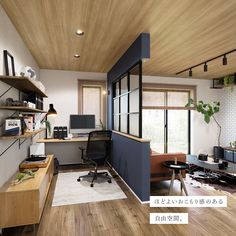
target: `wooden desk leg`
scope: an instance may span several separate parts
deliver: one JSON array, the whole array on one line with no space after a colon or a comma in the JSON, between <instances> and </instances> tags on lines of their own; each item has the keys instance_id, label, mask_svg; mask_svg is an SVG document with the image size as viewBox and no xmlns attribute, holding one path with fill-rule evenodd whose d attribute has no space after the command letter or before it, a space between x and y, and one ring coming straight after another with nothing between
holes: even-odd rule
<instances>
[{"instance_id":1,"label":"wooden desk leg","mask_svg":"<svg viewBox=\"0 0 236 236\"><path fill-rule=\"evenodd\" d=\"M179 178L182 184L183 189L184 187L184 191L186 195L187 197L188 195L188 193L184 182L180 171L178 175L179 175Z\"/></svg>"},{"instance_id":2,"label":"wooden desk leg","mask_svg":"<svg viewBox=\"0 0 236 236\"><path fill-rule=\"evenodd\" d=\"M170 196L172 193L173 185L175 177L175 171L173 170L171 181L170 185L169 194Z\"/></svg>"}]
</instances>

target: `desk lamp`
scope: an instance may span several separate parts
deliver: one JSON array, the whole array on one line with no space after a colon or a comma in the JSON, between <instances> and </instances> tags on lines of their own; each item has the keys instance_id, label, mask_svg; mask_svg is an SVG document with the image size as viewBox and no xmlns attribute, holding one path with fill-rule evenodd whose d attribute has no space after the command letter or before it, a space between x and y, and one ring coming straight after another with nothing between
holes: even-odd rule
<instances>
[{"instance_id":1,"label":"desk lamp","mask_svg":"<svg viewBox=\"0 0 236 236\"><path fill-rule=\"evenodd\" d=\"M46 126L49 130L49 134L51 129L50 128L50 124L47 120L47 117L50 116L56 116L57 114L56 110L54 109L53 104L49 104L49 109L46 115L45 120ZM47 131L46 134L46 138L45 136L46 140L48 138L47 135Z\"/></svg>"}]
</instances>

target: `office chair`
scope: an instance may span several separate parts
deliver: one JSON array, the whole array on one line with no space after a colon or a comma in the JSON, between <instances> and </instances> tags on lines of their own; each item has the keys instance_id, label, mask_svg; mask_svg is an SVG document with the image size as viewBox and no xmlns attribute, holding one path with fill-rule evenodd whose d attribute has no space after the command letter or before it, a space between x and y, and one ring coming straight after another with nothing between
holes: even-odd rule
<instances>
[{"instance_id":1,"label":"office chair","mask_svg":"<svg viewBox=\"0 0 236 236\"><path fill-rule=\"evenodd\" d=\"M111 141L112 131L106 130L102 130L104 131L93 131L89 133L89 135L86 150L86 154L84 154L85 148L79 147L81 151L81 157L85 164L86 164L90 165L94 167L94 171L91 171L86 175L81 176L77 179L78 183L82 179L87 177L92 177L92 180L90 186L93 187L94 185L94 181L99 177L105 179L110 183L111 183L111 178L108 174L108 172L98 172L98 165L102 164L104 165L109 157L111 152Z\"/></svg>"}]
</instances>

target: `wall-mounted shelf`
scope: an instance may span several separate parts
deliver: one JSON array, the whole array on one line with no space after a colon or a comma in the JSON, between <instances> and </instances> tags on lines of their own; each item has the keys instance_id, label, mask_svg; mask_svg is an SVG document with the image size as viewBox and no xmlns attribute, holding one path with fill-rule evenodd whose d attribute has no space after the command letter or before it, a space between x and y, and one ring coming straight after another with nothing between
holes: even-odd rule
<instances>
[{"instance_id":1,"label":"wall-mounted shelf","mask_svg":"<svg viewBox=\"0 0 236 236\"><path fill-rule=\"evenodd\" d=\"M0 140L8 140L17 139L28 138L33 136L47 129L44 128L42 129L40 129L32 132L28 132L23 135L9 136L0 136Z\"/></svg>"},{"instance_id":2,"label":"wall-mounted shelf","mask_svg":"<svg viewBox=\"0 0 236 236\"><path fill-rule=\"evenodd\" d=\"M35 92L42 96L43 97L47 97L47 95L40 89L36 86L34 82L31 81L28 77L14 76L0 76L0 81L1 81L23 92Z\"/></svg>"},{"instance_id":3,"label":"wall-mounted shelf","mask_svg":"<svg viewBox=\"0 0 236 236\"><path fill-rule=\"evenodd\" d=\"M16 110L24 112L28 112L43 113L47 113L47 111L45 111L38 109L32 108L21 106L0 106L0 110Z\"/></svg>"}]
</instances>

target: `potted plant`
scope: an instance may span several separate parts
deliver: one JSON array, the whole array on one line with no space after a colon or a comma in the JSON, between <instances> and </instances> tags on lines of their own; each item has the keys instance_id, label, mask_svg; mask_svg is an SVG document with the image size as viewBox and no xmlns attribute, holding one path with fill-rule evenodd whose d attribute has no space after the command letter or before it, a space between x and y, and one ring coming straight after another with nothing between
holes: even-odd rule
<instances>
[{"instance_id":1,"label":"potted plant","mask_svg":"<svg viewBox=\"0 0 236 236\"><path fill-rule=\"evenodd\" d=\"M226 87L230 87L231 89L231 91L233 91L233 87L235 84L235 76L233 75L228 75L224 77L224 86Z\"/></svg>"},{"instance_id":2,"label":"potted plant","mask_svg":"<svg viewBox=\"0 0 236 236\"><path fill-rule=\"evenodd\" d=\"M196 108L196 111L202 113L204 117L204 121L208 124L213 117L213 121L214 120L219 128L218 141L218 146L215 146L214 149L214 153L215 157L223 156L222 155L222 150L223 150L220 145L221 126L217 120L216 119L214 115L219 112L220 108L220 102L213 101L215 102L211 103L205 103L202 101L194 101L193 99L189 99L189 102L184 106L189 107L191 107L192 106Z\"/></svg>"},{"instance_id":3,"label":"potted plant","mask_svg":"<svg viewBox=\"0 0 236 236\"><path fill-rule=\"evenodd\" d=\"M46 133L48 133L50 137L51 135L51 124L48 120L44 120L40 123L45 123L46 131ZM47 136L46 134L46 138L47 140Z\"/></svg>"}]
</instances>

